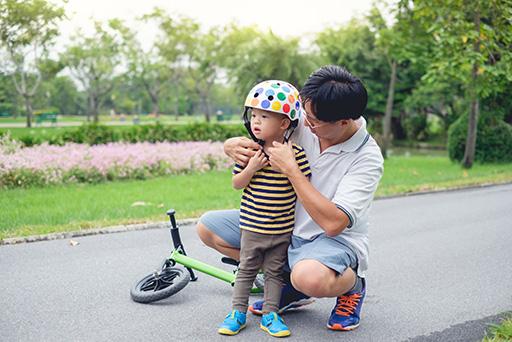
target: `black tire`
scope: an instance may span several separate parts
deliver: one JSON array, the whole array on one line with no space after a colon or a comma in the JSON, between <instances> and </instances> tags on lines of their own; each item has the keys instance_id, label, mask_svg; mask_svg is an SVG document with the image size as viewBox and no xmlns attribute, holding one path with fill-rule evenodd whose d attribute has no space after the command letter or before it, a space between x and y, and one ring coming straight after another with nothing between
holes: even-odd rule
<instances>
[{"instance_id":1,"label":"black tire","mask_svg":"<svg viewBox=\"0 0 512 342\"><path fill-rule=\"evenodd\" d=\"M135 284L132 288L130 292L132 300L139 303L149 303L167 298L175 294L184 288L190 280L190 275L188 271L182 268L174 267L164 267L161 271L148 275Z\"/></svg>"}]
</instances>

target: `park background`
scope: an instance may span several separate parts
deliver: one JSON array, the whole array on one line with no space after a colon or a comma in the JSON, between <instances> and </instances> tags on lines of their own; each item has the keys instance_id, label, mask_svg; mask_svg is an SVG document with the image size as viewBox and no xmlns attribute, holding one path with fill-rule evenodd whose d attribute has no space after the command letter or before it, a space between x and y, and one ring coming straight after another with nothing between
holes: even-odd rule
<instances>
[{"instance_id":1,"label":"park background","mask_svg":"<svg viewBox=\"0 0 512 342\"><path fill-rule=\"evenodd\" d=\"M160 227L167 208L176 208L178 218L194 218L211 209L238 208L240 193L230 187L232 162L222 153L222 140L247 134L241 123L242 104L248 89L264 79L284 79L300 88L310 73L325 64L340 64L362 79L370 95L365 115L369 129L383 150L386 171L375 196L382 197L512 182L512 1L506 0L327 1L283 1L265 4L232 0L171 2L163 1L0 0L0 230L0 245L48 238L76 236L85 232L106 232L133 227ZM493 337L485 337L486 342L512 339L512 319L491 328Z\"/></svg>"},{"instance_id":2,"label":"park background","mask_svg":"<svg viewBox=\"0 0 512 342\"><path fill-rule=\"evenodd\" d=\"M283 2L267 17L264 9L250 9L230 0L202 7L200 1L181 8L184 13L163 2L153 1L158 8L127 2L121 17L116 16L116 2L106 2L103 12L100 2L83 3L36 0L19 1L0 0L0 45L2 57L0 69L0 239L118 225L164 221L166 208L175 207L179 218L196 217L207 210L238 207L240 194L230 187L230 161L222 154L222 140L246 134L241 122L242 105L247 91L263 79L284 79L300 88L310 73L325 64L340 64L362 79L369 92L369 104L364 116L385 157L385 173L376 196L385 196L512 181L512 7L509 1L427 1L361 2L359 9L347 4ZM94 9L100 18L84 17L85 8ZM341 13L337 22L331 13Z\"/></svg>"}]
</instances>

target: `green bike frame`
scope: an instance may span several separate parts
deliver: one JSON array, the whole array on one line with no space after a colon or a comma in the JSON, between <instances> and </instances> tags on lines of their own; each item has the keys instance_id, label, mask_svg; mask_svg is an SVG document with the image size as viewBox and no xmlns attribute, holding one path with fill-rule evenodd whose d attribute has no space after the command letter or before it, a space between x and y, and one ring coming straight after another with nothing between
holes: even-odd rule
<instances>
[{"instance_id":1,"label":"green bike frame","mask_svg":"<svg viewBox=\"0 0 512 342\"><path fill-rule=\"evenodd\" d=\"M171 225L171 236L175 248L174 249L168 259L187 268L191 276L191 280L195 281L197 278L192 270L196 270L224 281L234 286L236 276L236 272L229 272L192 258L186 255L179 233L178 227L175 220L175 211L171 208L167 213L170 219ZM261 289L253 287L250 293L262 293Z\"/></svg>"}]
</instances>

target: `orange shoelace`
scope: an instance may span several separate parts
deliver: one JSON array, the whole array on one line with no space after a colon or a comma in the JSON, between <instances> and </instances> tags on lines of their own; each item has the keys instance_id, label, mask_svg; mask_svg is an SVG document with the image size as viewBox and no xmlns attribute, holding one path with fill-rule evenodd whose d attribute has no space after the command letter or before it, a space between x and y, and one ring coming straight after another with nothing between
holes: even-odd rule
<instances>
[{"instance_id":1,"label":"orange shoelace","mask_svg":"<svg viewBox=\"0 0 512 342\"><path fill-rule=\"evenodd\" d=\"M361 297L361 294L357 293L350 295L346 295L338 297L337 301L336 312L337 315L346 316L353 314Z\"/></svg>"}]
</instances>

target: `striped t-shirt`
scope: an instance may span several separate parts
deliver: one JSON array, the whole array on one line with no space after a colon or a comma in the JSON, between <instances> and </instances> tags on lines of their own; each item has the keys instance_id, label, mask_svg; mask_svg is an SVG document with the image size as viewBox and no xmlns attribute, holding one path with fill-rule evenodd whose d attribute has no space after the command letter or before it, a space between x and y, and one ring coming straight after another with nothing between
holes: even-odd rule
<instances>
[{"instance_id":1,"label":"striped t-shirt","mask_svg":"<svg viewBox=\"0 0 512 342\"><path fill-rule=\"evenodd\" d=\"M256 172L243 192L240 209L240 228L260 233L269 234L280 234L292 231L294 227L294 220L296 196L295 192L288 178L283 174L273 170L269 165ZM293 149L295 153L295 157L300 169L306 177L310 178L311 172L304 150L299 146L293 143ZM232 174L237 174L241 172L243 167L236 163Z\"/></svg>"}]
</instances>

